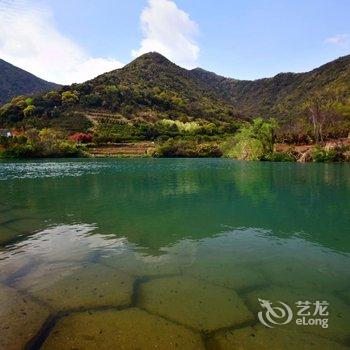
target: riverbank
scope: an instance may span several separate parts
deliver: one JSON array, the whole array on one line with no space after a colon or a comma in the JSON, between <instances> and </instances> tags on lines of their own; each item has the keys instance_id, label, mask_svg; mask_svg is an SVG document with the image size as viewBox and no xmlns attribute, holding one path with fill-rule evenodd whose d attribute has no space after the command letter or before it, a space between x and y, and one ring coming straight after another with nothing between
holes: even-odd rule
<instances>
[{"instance_id":1,"label":"riverbank","mask_svg":"<svg viewBox=\"0 0 350 350\"><path fill-rule=\"evenodd\" d=\"M135 143L118 143L102 145L98 146L99 145L91 145L88 149L88 153L93 157L147 157L153 154L156 148L155 142L137 142Z\"/></svg>"},{"instance_id":2,"label":"riverbank","mask_svg":"<svg viewBox=\"0 0 350 350\"><path fill-rule=\"evenodd\" d=\"M327 156L331 158L332 156L336 158L338 155L339 161L350 162L350 138L344 138L340 139L334 140L329 140L321 144L290 145L282 143L275 144L275 151L281 153L290 153L294 157L296 161L302 163L315 161L315 156L317 159L317 156L327 158Z\"/></svg>"},{"instance_id":3,"label":"riverbank","mask_svg":"<svg viewBox=\"0 0 350 350\"><path fill-rule=\"evenodd\" d=\"M50 146L45 146L42 141L37 145L22 143L15 143L14 146L7 148L3 145L0 145L0 158L58 158L81 157L106 158L140 158L145 157L168 158L218 158L223 157L241 160L249 160L249 145L242 151L240 155L230 154L230 150L234 146L234 142L216 140L204 142L182 139L171 139L164 142L154 142L150 141L128 142L98 144L94 143L84 143L68 141L55 141L45 142ZM342 138L344 139L330 140L320 144L310 144L294 145L283 143L276 143L273 148L273 152L268 156L257 160L271 161L308 162L350 162L350 138Z\"/></svg>"},{"instance_id":4,"label":"riverbank","mask_svg":"<svg viewBox=\"0 0 350 350\"><path fill-rule=\"evenodd\" d=\"M150 157L154 156L159 157L189 157L200 158L204 156L216 158L224 157L223 153L220 149L220 145L216 142L201 144L195 146L186 144L185 142L171 143L164 145L153 142L136 142L132 143L120 143L101 145L92 145L87 149L90 156L95 157ZM285 155L290 155L290 161L300 162L303 163L317 161L337 161L350 162L350 138L343 138L345 139L333 140L328 141L323 144L315 144L293 145L282 143L276 144L274 148L275 155L283 155L284 161L289 160Z\"/></svg>"}]
</instances>

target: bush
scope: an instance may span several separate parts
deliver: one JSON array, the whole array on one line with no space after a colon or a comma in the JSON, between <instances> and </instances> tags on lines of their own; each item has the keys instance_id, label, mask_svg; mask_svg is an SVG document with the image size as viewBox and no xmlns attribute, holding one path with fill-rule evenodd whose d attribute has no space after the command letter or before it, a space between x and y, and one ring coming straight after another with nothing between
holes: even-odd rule
<instances>
[{"instance_id":1,"label":"bush","mask_svg":"<svg viewBox=\"0 0 350 350\"><path fill-rule=\"evenodd\" d=\"M205 144L203 145L199 145L198 150L198 157L213 158L219 158L223 156L222 152L218 146L217 145L209 144Z\"/></svg>"},{"instance_id":2,"label":"bush","mask_svg":"<svg viewBox=\"0 0 350 350\"><path fill-rule=\"evenodd\" d=\"M248 139L237 141L236 139L223 143L221 147L224 156L241 160L249 160L253 161L262 159L264 155L263 147L259 141L254 139L248 138Z\"/></svg>"},{"instance_id":3,"label":"bush","mask_svg":"<svg viewBox=\"0 0 350 350\"><path fill-rule=\"evenodd\" d=\"M75 142L64 139L64 135L59 131L52 129L43 129L39 131L35 129L31 129L26 132L25 136L13 137L0 140L2 148L4 149L1 153L1 157L6 158L18 158L41 157L69 157L85 155L84 149Z\"/></svg>"},{"instance_id":4,"label":"bush","mask_svg":"<svg viewBox=\"0 0 350 350\"><path fill-rule=\"evenodd\" d=\"M171 139L160 145L155 151L154 156L159 157L181 157L186 158L209 157L221 157L222 153L220 149L215 145L211 144L198 144L193 141L177 140Z\"/></svg>"},{"instance_id":5,"label":"bush","mask_svg":"<svg viewBox=\"0 0 350 350\"><path fill-rule=\"evenodd\" d=\"M37 151L33 145L29 144L13 144L8 147L3 151L0 153L0 157L5 158L23 158L34 157Z\"/></svg>"},{"instance_id":6,"label":"bush","mask_svg":"<svg viewBox=\"0 0 350 350\"><path fill-rule=\"evenodd\" d=\"M185 133L194 134L198 132L201 128L201 126L196 122L182 122L178 120L163 119L160 123L169 128L170 129L174 126L178 127L173 129L180 131L178 132Z\"/></svg>"},{"instance_id":7,"label":"bush","mask_svg":"<svg viewBox=\"0 0 350 350\"><path fill-rule=\"evenodd\" d=\"M312 152L311 156L314 162L340 162L344 161L344 159L343 150L334 148L329 150L325 150L325 149L320 147L316 147Z\"/></svg>"},{"instance_id":8,"label":"bush","mask_svg":"<svg viewBox=\"0 0 350 350\"><path fill-rule=\"evenodd\" d=\"M277 123L274 119L264 120L261 118L255 118L251 124L244 124L231 142L227 142L222 145L222 148L225 156L243 160L263 160L271 155L273 151L276 138L275 132L277 128Z\"/></svg>"},{"instance_id":9,"label":"bush","mask_svg":"<svg viewBox=\"0 0 350 350\"><path fill-rule=\"evenodd\" d=\"M81 98L81 102L84 106L91 107L99 107L101 106L103 101L101 97L99 95L95 94L88 94L90 95L86 95Z\"/></svg>"},{"instance_id":10,"label":"bush","mask_svg":"<svg viewBox=\"0 0 350 350\"><path fill-rule=\"evenodd\" d=\"M36 108L34 105L28 105L23 111L24 116L26 117L30 117L34 115Z\"/></svg>"},{"instance_id":11,"label":"bush","mask_svg":"<svg viewBox=\"0 0 350 350\"><path fill-rule=\"evenodd\" d=\"M69 157L80 156L84 155L84 153L82 149L75 143L67 141L61 141L58 146L58 150L57 154L52 154L55 156L64 156Z\"/></svg>"},{"instance_id":12,"label":"bush","mask_svg":"<svg viewBox=\"0 0 350 350\"><path fill-rule=\"evenodd\" d=\"M61 96L62 102L63 104L68 105L72 105L78 102L79 100L79 98L76 92L70 91L64 91Z\"/></svg>"},{"instance_id":13,"label":"bush","mask_svg":"<svg viewBox=\"0 0 350 350\"><path fill-rule=\"evenodd\" d=\"M290 153L286 152L274 152L270 154L264 159L264 160L276 162L295 162L296 160L294 156Z\"/></svg>"},{"instance_id":14,"label":"bush","mask_svg":"<svg viewBox=\"0 0 350 350\"><path fill-rule=\"evenodd\" d=\"M68 139L71 141L82 143L91 143L93 138L91 134L83 133L74 133L74 134L69 136Z\"/></svg>"}]
</instances>

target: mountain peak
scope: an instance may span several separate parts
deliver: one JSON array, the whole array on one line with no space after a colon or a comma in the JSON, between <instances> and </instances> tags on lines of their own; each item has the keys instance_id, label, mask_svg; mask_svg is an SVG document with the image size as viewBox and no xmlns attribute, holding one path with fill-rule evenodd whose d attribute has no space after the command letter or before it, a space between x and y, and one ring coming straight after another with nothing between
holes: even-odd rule
<instances>
[{"instance_id":1,"label":"mountain peak","mask_svg":"<svg viewBox=\"0 0 350 350\"><path fill-rule=\"evenodd\" d=\"M149 52L144 54L143 54L138 57L133 61L130 64L141 62L151 63L160 64L170 64L175 65L171 61L161 54L157 52Z\"/></svg>"},{"instance_id":2,"label":"mountain peak","mask_svg":"<svg viewBox=\"0 0 350 350\"><path fill-rule=\"evenodd\" d=\"M60 85L48 82L22 69L15 66L10 63L0 59L0 105L10 100L14 97L20 95L24 95L37 93L41 93L52 90L58 89Z\"/></svg>"}]
</instances>

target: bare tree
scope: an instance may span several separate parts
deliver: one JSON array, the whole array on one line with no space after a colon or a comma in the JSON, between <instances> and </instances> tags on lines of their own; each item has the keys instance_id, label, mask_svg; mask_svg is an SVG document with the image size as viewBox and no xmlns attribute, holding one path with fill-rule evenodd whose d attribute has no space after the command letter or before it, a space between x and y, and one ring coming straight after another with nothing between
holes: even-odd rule
<instances>
[{"instance_id":1,"label":"bare tree","mask_svg":"<svg viewBox=\"0 0 350 350\"><path fill-rule=\"evenodd\" d=\"M310 114L310 118L313 125L314 136L317 143L322 143L324 139L323 134L323 129L326 123L330 121L333 114L333 109L334 105L337 101L337 96L332 92L327 92L322 94L318 93L313 95L310 99L307 104Z\"/></svg>"}]
</instances>

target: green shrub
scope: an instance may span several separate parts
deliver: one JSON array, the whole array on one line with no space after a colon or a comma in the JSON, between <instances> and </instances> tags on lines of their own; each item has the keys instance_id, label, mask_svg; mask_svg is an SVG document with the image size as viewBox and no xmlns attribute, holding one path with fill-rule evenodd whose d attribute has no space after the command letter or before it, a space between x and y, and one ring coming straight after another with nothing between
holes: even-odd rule
<instances>
[{"instance_id":1,"label":"green shrub","mask_svg":"<svg viewBox=\"0 0 350 350\"><path fill-rule=\"evenodd\" d=\"M78 102L79 100L79 98L76 92L72 91L64 91L61 96L62 102L63 104L68 105L72 105Z\"/></svg>"},{"instance_id":2,"label":"green shrub","mask_svg":"<svg viewBox=\"0 0 350 350\"><path fill-rule=\"evenodd\" d=\"M237 141L238 140L233 140L225 142L221 147L224 156L231 158L242 160L261 160L264 155L264 151L260 141L254 139L248 138L244 139Z\"/></svg>"},{"instance_id":3,"label":"green shrub","mask_svg":"<svg viewBox=\"0 0 350 350\"><path fill-rule=\"evenodd\" d=\"M314 162L340 162L344 161L344 159L343 150L334 148L333 149L325 150L326 149L320 147L316 147L312 152L311 156Z\"/></svg>"},{"instance_id":4,"label":"green shrub","mask_svg":"<svg viewBox=\"0 0 350 350\"><path fill-rule=\"evenodd\" d=\"M28 107L29 106L33 105L33 98L30 98L30 97L25 100L25 101Z\"/></svg>"},{"instance_id":5,"label":"green shrub","mask_svg":"<svg viewBox=\"0 0 350 350\"><path fill-rule=\"evenodd\" d=\"M177 140L171 139L158 146L153 156L160 157L181 157L186 158L209 157L221 157L222 153L220 149L215 145L211 144L199 144L193 141Z\"/></svg>"},{"instance_id":6,"label":"green shrub","mask_svg":"<svg viewBox=\"0 0 350 350\"><path fill-rule=\"evenodd\" d=\"M160 124L162 124L166 127L170 128L175 125L180 132L182 133L186 133L193 134L197 132L201 129L201 126L196 122L182 122L178 120L162 119L164 120L161 120Z\"/></svg>"},{"instance_id":7,"label":"green shrub","mask_svg":"<svg viewBox=\"0 0 350 350\"><path fill-rule=\"evenodd\" d=\"M76 143L68 141L61 141L59 144L58 149L59 153L58 155L66 156L68 157L81 156L84 154L83 149L83 148L78 146Z\"/></svg>"},{"instance_id":8,"label":"green shrub","mask_svg":"<svg viewBox=\"0 0 350 350\"><path fill-rule=\"evenodd\" d=\"M197 147L198 157L213 158L218 158L223 156L222 152L218 146L217 145L209 144L202 144L204 145L199 145L198 149Z\"/></svg>"},{"instance_id":9,"label":"green shrub","mask_svg":"<svg viewBox=\"0 0 350 350\"><path fill-rule=\"evenodd\" d=\"M84 106L91 107L99 107L101 106L103 101L101 97L99 95L95 94L90 94L86 95L81 98L81 102Z\"/></svg>"},{"instance_id":10,"label":"green shrub","mask_svg":"<svg viewBox=\"0 0 350 350\"><path fill-rule=\"evenodd\" d=\"M261 118L255 118L251 124L246 124L241 127L238 132L230 142L227 142L222 145L222 149L225 156L243 160L263 160L270 156L273 152L276 137L275 132L277 128L277 122L273 119L265 120Z\"/></svg>"},{"instance_id":11,"label":"green shrub","mask_svg":"<svg viewBox=\"0 0 350 350\"><path fill-rule=\"evenodd\" d=\"M26 132L25 136L12 137L0 140L1 144L3 150L0 155L3 158L19 158L42 157L64 157L83 156L85 155L84 148L73 141L65 140L65 135L61 132L54 129L43 129L39 131L35 129L31 129Z\"/></svg>"},{"instance_id":12,"label":"green shrub","mask_svg":"<svg viewBox=\"0 0 350 350\"><path fill-rule=\"evenodd\" d=\"M264 160L276 162L295 162L296 160L294 156L290 153L286 152L274 152L266 156Z\"/></svg>"},{"instance_id":13,"label":"green shrub","mask_svg":"<svg viewBox=\"0 0 350 350\"><path fill-rule=\"evenodd\" d=\"M35 156L37 151L33 145L29 144L15 144L8 147L3 151L0 153L0 157L3 158L24 158L33 157Z\"/></svg>"},{"instance_id":14,"label":"green shrub","mask_svg":"<svg viewBox=\"0 0 350 350\"><path fill-rule=\"evenodd\" d=\"M24 116L26 117L30 117L34 115L36 108L34 105L28 105L23 111Z\"/></svg>"}]
</instances>

